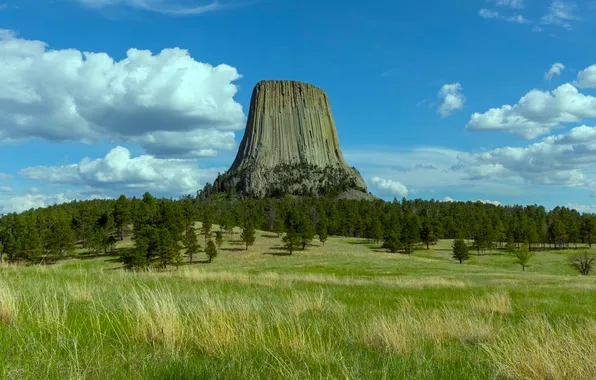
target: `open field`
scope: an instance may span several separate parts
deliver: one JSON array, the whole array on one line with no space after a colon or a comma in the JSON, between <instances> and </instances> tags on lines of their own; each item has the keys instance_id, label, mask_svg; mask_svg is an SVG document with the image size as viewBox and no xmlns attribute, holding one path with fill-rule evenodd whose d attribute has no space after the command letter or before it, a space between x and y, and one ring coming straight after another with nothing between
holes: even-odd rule
<instances>
[{"instance_id":1,"label":"open field","mask_svg":"<svg viewBox=\"0 0 596 380\"><path fill-rule=\"evenodd\" d=\"M504 254L476 257L461 265L450 259L450 241L442 241L431 249L408 256L387 253L360 239L332 238L322 247L317 243L306 251L287 256L276 235L258 231L256 244L247 251L231 237L212 264L198 263L165 273L128 273L118 269L121 263L110 257L69 260L45 267L0 267L0 375L4 378L131 378L325 378L474 379L501 378L596 379L596 276L580 277L567 264L568 252L538 252L524 274L511 256Z\"/></svg>"}]
</instances>

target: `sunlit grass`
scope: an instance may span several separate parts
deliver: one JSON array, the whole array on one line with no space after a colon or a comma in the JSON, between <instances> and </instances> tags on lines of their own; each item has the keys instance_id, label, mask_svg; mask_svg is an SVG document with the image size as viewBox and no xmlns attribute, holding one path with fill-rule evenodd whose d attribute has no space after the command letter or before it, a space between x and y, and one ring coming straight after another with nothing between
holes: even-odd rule
<instances>
[{"instance_id":1,"label":"sunlit grass","mask_svg":"<svg viewBox=\"0 0 596 380\"><path fill-rule=\"evenodd\" d=\"M596 379L595 361L596 321L595 277L570 275L557 253L544 252L534 258L550 264L534 265L535 272L522 272L506 258L462 265L452 262L440 244L435 251L415 253L412 257L372 251L364 244L345 244L349 239L332 238L324 247L318 245L290 257L270 255L280 240L260 236L252 250L223 250L214 263L185 266L169 272L128 273L117 269L120 264L102 259L72 260L45 267L0 267L0 368L0 378L87 378L91 379L138 378L349 378L465 378ZM236 245L226 241L224 248L234 249Z\"/></svg>"}]
</instances>

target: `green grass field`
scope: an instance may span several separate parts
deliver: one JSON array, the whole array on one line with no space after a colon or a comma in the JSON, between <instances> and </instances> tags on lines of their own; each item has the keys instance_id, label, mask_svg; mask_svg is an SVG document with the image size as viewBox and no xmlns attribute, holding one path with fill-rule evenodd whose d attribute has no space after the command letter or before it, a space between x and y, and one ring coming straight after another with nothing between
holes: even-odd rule
<instances>
[{"instance_id":1,"label":"green grass field","mask_svg":"<svg viewBox=\"0 0 596 380\"><path fill-rule=\"evenodd\" d=\"M526 273L505 253L476 257L461 266L450 258L450 241L441 241L429 251L421 251L409 256L387 253L359 239L332 238L322 247L317 242L306 251L287 256L275 235L258 231L256 244L247 251L236 240L238 235L227 240L213 264L197 263L164 273L129 273L121 270L119 261L109 257L67 260L46 267L0 267L0 374L3 378L72 379L156 378L161 379L209 378L244 379L333 378L452 379L521 378L540 379L596 379L596 276L579 277L567 264L568 252L540 252L532 259Z\"/></svg>"}]
</instances>

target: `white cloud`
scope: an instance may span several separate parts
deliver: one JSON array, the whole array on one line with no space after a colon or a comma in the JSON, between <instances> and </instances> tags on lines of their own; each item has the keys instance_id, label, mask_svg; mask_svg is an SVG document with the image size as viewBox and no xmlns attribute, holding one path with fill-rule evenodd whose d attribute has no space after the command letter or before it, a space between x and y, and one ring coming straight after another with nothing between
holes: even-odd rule
<instances>
[{"instance_id":1,"label":"white cloud","mask_svg":"<svg viewBox=\"0 0 596 380\"><path fill-rule=\"evenodd\" d=\"M554 0L550 5L548 13L541 18L541 23L547 25L557 25L567 29L572 29L571 22L579 20L579 18L573 14L576 7L574 3L567 2L558 0Z\"/></svg>"},{"instance_id":2,"label":"white cloud","mask_svg":"<svg viewBox=\"0 0 596 380\"><path fill-rule=\"evenodd\" d=\"M564 64L558 63L554 63L551 67L547 73L545 73L544 79L546 80L550 80L555 76L556 76L560 75L565 68Z\"/></svg>"},{"instance_id":3,"label":"white cloud","mask_svg":"<svg viewBox=\"0 0 596 380\"><path fill-rule=\"evenodd\" d=\"M455 83L451 84L446 84L439 90L438 97L442 102L438 109L438 113L443 117L447 117L454 111L463 109L466 99L462 92L462 87L460 83Z\"/></svg>"},{"instance_id":4,"label":"white cloud","mask_svg":"<svg viewBox=\"0 0 596 380\"><path fill-rule=\"evenodd\" d=\"M0 215L14 212L19 213L32 209L42 208L58 204L67 203L76 200L107 199L111 197L99 192L68 191L56 194L49 194L31 193L10 198L0 199Z\"/></svg>"},{"instance_id":5,"label":"white cloud","mask_svg":"<svg viewBox=\"0 0 596 380\"><path fill-rule=\"evenodd\" d=\"M486 19L494 19L499 20L521 24L526 24L531 22L522 15L518 15L506 16L497 11L486 9L480 9L478 13L482 17Z\"/></svg>"},{"instance_id":6,"label":"white cloud","mask_svg":"<svg viewBox=\"0 0 596 380\"><path fill-rule=\"evenodd\" d=\"M10 193L12 192L12 188L7 186L0 186L0 193Z\"/></svg>"},{"instance_id":7,"label":"white cloud","mask_svg":"<svg viewBox=\"0 0 596 380\"><path fill-rule=\"evenodd\" d=\"M501 202L492 200L482 200L480 199L475 202L479 202L485 204L491 204L497 206L501 206Z\"/></svg>"},{"instance_id":8,"label":"white cloud","mask_svg":"<svg viewBox=\"0 0 596 380\"><path fill-rule=\"evenodd\" d=\"M596 188L596 127L581 126L572 129L566 133L547 137L536 143L531 144L526 147L504 147L481 153L462 153L458 156L459 164L454 166L453 170L461 170L468 174L470 179L479 180L517 178L531 184L573 187Z\"/></svg>"},{"instance_id":9,"label":"white cloud","mask_svg":"<svg viewBox=\"0 0 596 380\"><path fill-rule=\"evenodd\" d=\"M579 122L587 118L596 118L596 97L591 96L580 93L572 84L568 83L560 86L551 92L534 89L522 97L516 105L505 105L500 108L493 108L484 113L474 113L466 126L467 129L474 131L507 131L521 136L527 139L531 139L549 133L551 129L559 127L566 123Z\"/></svg>"},{"instance_id":10,"label":"white cloud","mask_svg":"<svg viewBox=\"0 0 596 380\"><path fill-rule=\"evenodd\" d=\"M596 214L596 205L586 205L575 203L568 203L567 206L568 208L577 210L578 212L583 213Z\"/></svg>"},{"instance_id":11,"label":"white cloud","mask_svg":"<svg viewBox=\"0 0 596 380\"><path fill-rule=\"evenodd\" d=\"M580 88L596 88L596 65L593 65L579 72L577 79L574 84Z\"/></svg>"},{"instance_id":12,"label":"white cloud","mask_svg":"<svg viewBox=\"0 0 596 380\"><path fill-rule=\"evenodd\" d=\"M16 38L11 31L2 31L0 37L0 141L35 139L94 142L104 139L115 141L137 141L153 154L164 156L177 145L175 156L201 156L207 151L211 154L218 149L234 147L232 131L243 129L245 119L241 104L233 100L238 88L232 83L241 77L234 67L223 64L215 67L194 60L187 51L178 48L166 49L156 55L144 50L130 49L124 59L116 62L106 53L89 53L76 50L49 50L43 42Z\"/></svg>"},{"instance_id":13,"label":"white cloud","mask_svg":"<svg viewBox=\"0 0 596 380\"><path fill-rule=\"evenodd\" d=\"M496 5L501 7L505 7L515 9L520 9L524 8L524 0L495 0Z\"/></svg>"},{"instance_id":14,"label":"white cloud","mask_svg":"<svg viewBox=\"0 0 596 380\"><path fill-rule=\"evenodd\" d=\"M21 170L20 174L30 179L39 180L60 184L83 185L97 189L110 189L114 190L133 189L139 189L143 191L173 193L180 194L193 193L201 188L206 179L200 180L203 175L199 170L196 160L180 159L161 159L146 155L132 157L129 151L122 147L115 147L103 158L95 159L85 158L80 163L62 166L45 166L31 167Z\"/></svg>"},{"instance_id":15,"label":"white cloud","mask_svg":"<svg viewBox=\"0 0 596 380\"><path fill-rule=\"evenodd\" d=\"M8 175L10 174L0 172L0 180L8 179L12 178L12 175Z\"/></svg>"},{"instance_id":16,"label":"white cloud","mask_svg":"<svg viewBox=\"0 0 596 380\"><path fill-rule=\"evenodd\" d=\"M478 199L473 202L479 202L485 204L491 204L496 206L500 206L502 205L501 202L497 201L485 200ZM447 196L443 198L442 202L467 202L465 201L459 201L452 198L448 196Z\"/></svg>"},{"instance_id":17,"label":"white cloud","mask_svg":"<svg viewBox=\"0 0 596 380\"><path fill-rule=\"evenodd\" d=\"M190 1L154 0L76 0L85 5L92 8L102 8L108 6L123 5L148 11L173 15L199 15L211 12L222 10L227 8L231 8L238 5L227 4L223 4L218 1L213 1L208 3L203 1Z\"/></svg>"},{"instance_id":18,"label":"white cloud","mask_svg":"<svg viewBox=\"0 0 596 380\"><path fill-rule=\"evenodd\" d=\"M371 180L372 185L377 189L377 193L382 196L406 197L408 194L408 190L406 186L401 183L397 181L390 180L377 177L373 177Z\"/></svg>"}]
</instances>

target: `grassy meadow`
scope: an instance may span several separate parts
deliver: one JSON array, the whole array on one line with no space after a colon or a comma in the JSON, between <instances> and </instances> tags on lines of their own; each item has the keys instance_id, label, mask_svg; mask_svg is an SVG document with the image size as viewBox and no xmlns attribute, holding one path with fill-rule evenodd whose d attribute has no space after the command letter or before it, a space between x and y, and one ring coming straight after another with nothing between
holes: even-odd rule
<instances>
[{"instance_id":1,"label":"grassy meadow","mask_svg":"<svg viewBox=\"0 0 596 380\"><path fill-rule=\"evenodd\" d=\"M538 252L524 273L513 257L501 252L473 258L462 265L451 259L451 241L445 241L410 256L388 253L363 240L333 237L322 247L317 241L307 250L288 257L276 235L258 231L256 244L245 251L237 234L227 238L213 264L201 262L162 273L127 273L116 258L108 256L65 260L49 266L0 267L0 377L10 379L102 379L135 378L170 379L201 378L252 379L326 378L349 379L372 378L405 379L596 379L596 275L581 277L567 265L568 252ZM120 247L130 246L130 241L124 241Z\"/></svg>"}]
</instances>

